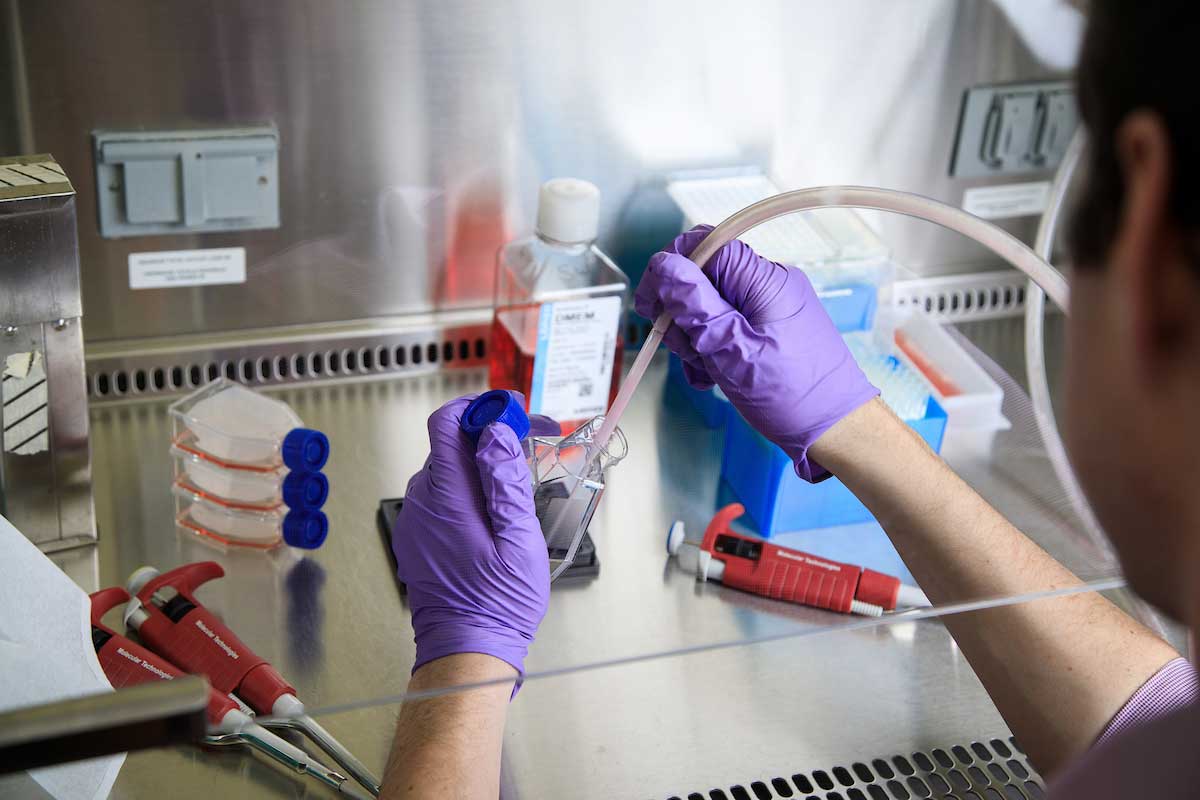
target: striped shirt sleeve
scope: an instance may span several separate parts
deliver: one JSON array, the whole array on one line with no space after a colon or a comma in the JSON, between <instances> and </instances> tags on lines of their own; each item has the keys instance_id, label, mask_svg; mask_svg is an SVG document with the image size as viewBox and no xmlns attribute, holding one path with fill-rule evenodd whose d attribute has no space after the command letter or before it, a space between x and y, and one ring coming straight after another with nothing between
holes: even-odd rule
<instances>
[{"instance_id":1,"label":"striped shirt sleeve","mask_svg":"<svg viewBox=\"0 0 1200 800\"><path fill-rule=\"evenodd\" d=\"M1097 744L1101 744L1125 732L1196 702L1200 694L1197 683L1197 675L1192 665L1181 656L1167 663L1134 693L1108 724L1097 740Z\"/></svg>"}]
</instances>

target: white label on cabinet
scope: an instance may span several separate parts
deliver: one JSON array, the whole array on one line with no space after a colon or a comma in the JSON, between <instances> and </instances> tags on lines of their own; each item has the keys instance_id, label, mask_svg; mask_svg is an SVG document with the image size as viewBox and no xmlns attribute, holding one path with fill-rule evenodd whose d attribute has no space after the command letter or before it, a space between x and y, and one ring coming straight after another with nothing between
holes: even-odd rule
<instances>
[{"instance_id":1,"label":"white label on cabinet","mask_svg":"<svg viewBox=\"0 0 1200 800\"><path fill-rule=\"evenodd\" d=\"M246 283L246 256L244 248L239 247L136 253L128 255L129 283L131 290Z\"/></svg>"},{"instance_id":2,"label":"white label on cabinet","mask_svg":"<svg viewBox=\"0 0 1200 800\"><path fill-rule=\"evenodd\" d=\"M964 193L962 206L965 211L984 219L1001 219L1042 213L1046 207L1050 186L1048 181L1030 182L968 188Z\"/></svg>"}]
</instances>

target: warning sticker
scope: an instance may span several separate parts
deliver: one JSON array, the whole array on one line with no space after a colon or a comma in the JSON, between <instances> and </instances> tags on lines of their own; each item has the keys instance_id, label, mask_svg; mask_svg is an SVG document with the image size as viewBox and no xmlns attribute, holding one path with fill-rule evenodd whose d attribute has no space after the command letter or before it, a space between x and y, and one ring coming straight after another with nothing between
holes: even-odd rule
<instances>
[{"instance_id":1,"label":"warning sticker","mask_svg":"<svg viewBox=\"0 0 1200 800\"><path fill-rule=\"evenodd\" d=\"M140 253L132 253L128 256L129 284L131 289L175 288L179 287L246 283L246 249L238 247Z\"/></svg>"}]
</instances>

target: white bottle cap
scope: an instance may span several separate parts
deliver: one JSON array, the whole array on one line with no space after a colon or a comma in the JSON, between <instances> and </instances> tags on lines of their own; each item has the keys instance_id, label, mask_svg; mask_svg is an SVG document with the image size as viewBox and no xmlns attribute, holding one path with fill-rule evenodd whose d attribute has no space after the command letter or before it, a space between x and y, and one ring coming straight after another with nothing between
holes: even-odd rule
<instances>
[{"instance_id":1,"label":"white bottle cap","mask_svg":"<svg viewBox=\"0 0 1200 800\"><path fill-rule=\"evenodd\" d=\"M536 229L541 236L563 244L589 242L595 240L598 233L600 193L598 187L587 181L571 178L556 178L547 181L540 187Z\"/></svg>"}]
</instances>

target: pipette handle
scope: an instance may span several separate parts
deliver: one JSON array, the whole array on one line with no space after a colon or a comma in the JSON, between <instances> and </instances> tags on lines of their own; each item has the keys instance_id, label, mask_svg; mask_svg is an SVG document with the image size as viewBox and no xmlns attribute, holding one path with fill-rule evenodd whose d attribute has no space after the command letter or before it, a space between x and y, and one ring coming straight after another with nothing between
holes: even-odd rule
<instances>
[{"instance_id":1,"label":"pipette handle","mask_svg":"<svg viewBox=\"0 0 1200 800\"><path fill-rule=\"evenodd\" d=\"M171 680L183 676L184 672L162 657L102 624L101 619L108 610L130 599L128 593L121 587L113 587L91 594L91 621L92 639L101 667L112 686L118 689L154 681ZM210 685L207 714L210 725L217 728L229 712L238 709L236 702L226 695L216 691Z\"/></svg>"},{"instance_id":2,"label":"pipette handle","mask_svg":"<svg viewBox=\"0 0 1200 800\"><path fill-rule=\"evenodd\" d=\"M726 533L719 536L713 557L724 562L721 581L726 585L774 599L850 614L861 568L830 561L776 546L732 533Z\"/></svg>"},{"instance_id":3,"label":"pipette handle","mask_svg":"<svg viewBox=\"0 0 1200 800\"><path fill-rule=\"evenodd\" d=\"M90 621L93 628L99 628L112 636L116 636L115 632L103 625L102 620L103 616L116 606L126 604L130 599L129 593L123 587L111 587L89 594L90 606Z\"/></svg>"},{"instance_id":4,"label":"pipette handle","mask_svg":"<svg viewBox=\"0 0 1200 800\"><path fill-rule=\"evenodd\" d=\"M263 658L257 655L211 612L196 600L192 592L200 585L225 573L216 562L200 562L182 566L152 578L138 589L137 596L147 614L137 623L139 636L150 648L189 672L206 676L215 689L222 693L236 692L256 713L270 714L277 699L284 694L295 694L295 689Z\"/></svg>"},{"instance_id":5,"label":"pipette handle","mask_svg":"<svg viewBox=\"0 0 1200 800\"><path fill-rule=\"evenodd\" d=\"M719 510L710 521L700 546L715 561L720 561L720 581L726 585L774 599L847 613L867 613L872 615L896 608L900 579L856 565L839 562L734 532L730 526L745 511L741 504L733 503Z\"/></svg>"}]
</instances>

